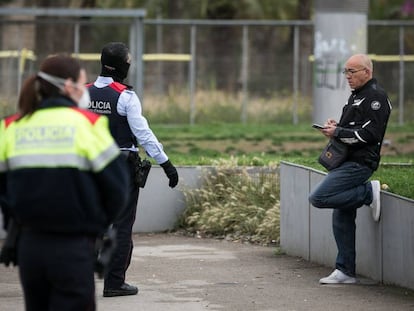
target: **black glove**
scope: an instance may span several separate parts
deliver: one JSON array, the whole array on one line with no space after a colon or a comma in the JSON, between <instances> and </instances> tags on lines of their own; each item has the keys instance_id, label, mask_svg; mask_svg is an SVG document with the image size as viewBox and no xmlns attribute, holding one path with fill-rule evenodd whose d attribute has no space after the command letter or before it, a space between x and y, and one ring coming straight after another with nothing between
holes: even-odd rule
<instances>
[{"instance_id":1,"label":"black glove","mask_svg":"<svg viewBox=\"0 0 414 311\"><path fill-rule=\"evenodd\" d=\"M178 173L176 169L173 165L168 159L167 161L159 165L163 168L163 169L166 175L169 179L169 187L173 188L178 184L179 176L178 178Z\"/></svg>"},{"instance_id":2,"label":"black glove","mask_svg":"<svg viewBox=\"0 0 414 311\"><path fill-rule=\"evenodd\" d=\"M18 265L17 264L17 250L15 249L16 248L3 246L1 250L0 251L0 263L2 263L7 267L12 264L14 266Z\"/></svg>"},{"instance_id":3,"label":"black glove","mask_svg":"<svg viewBox=\"0 0 414 311\"><path fill-rule=\"evenodd\" d=\"M111 260L116 247L116 230L110 227L105 234L101 237L97 238L95 245L96 258L95 263L95 271L101 280L104 276Z\"/></svg>"},{"instance_id":4,"label":"black glove","mask_svg":"<svg viewBox=\"0 0 414 311\"><path fill-rule=\"evenodd\" d=\"M7 268L10 264L17 265L17 247L18 241L20 234L20 226L11 218L9 221L6 239L2 248L0 251L0 263L3 263Z\"/></svg>"}]
</instances>

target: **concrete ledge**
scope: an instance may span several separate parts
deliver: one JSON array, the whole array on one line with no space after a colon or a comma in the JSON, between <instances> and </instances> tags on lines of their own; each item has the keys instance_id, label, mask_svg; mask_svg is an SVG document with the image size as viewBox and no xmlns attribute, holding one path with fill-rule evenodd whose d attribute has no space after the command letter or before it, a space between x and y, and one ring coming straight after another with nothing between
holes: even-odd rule
<instances>
[{"instance_id":1,"label":"concrete ledge","mask_svg":"<svg viewBox=\"0 0 414 311\"><path fill-rule=\"evenodd\" d=\"M356 233L357 273L381 282L394 284L409 288L414 289L414 245L412 241L414 234L414 200L409 199L381 191L382 214L380 222L374 222L371 217L370 210L363 206L358 211L356 223L357 227ZM308 201L308 196L310 192L323 177L325 173L306 167L285 162L281 162L280 168L281 198L281 247L287 254L301 257L311 261L333 267L335 262L337 250L332 231L332 210L327 210L314 208Z\"/></svg>"}]
</instances>

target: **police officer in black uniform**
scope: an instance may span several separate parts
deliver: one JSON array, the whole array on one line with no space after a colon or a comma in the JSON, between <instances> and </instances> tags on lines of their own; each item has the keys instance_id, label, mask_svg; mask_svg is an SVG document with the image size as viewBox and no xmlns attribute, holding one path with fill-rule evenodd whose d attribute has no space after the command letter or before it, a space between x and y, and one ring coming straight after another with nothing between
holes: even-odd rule
<instances>
[{"instance_id":1,"label":"police officer in black uniform","mask_svg":"<svg viewBox=\"0 0 414 311\"><path fill-rule=\"evenodd\" d=\"M123 191L129 182L127 167L109 130L107 119L85 109L89 102L85 71L76 59L61 54L46 58L42 63L39 72L29 77L24 83L18 102L19 112L0 121L0 198L4 215L11 218L8 222L8 241L14 231L11 224L18 224L21 230L18 242L2 249L0 258L6 265L12 262L18 265L27 311L61 310L95 311L95 289L94 278L96 237L103 233L127 202L127 194Z\"/></svg>"},{"instance_id":2,"label":"police officer in black uniform","mask_svg":"<svg viewBox=\"0 0 414 311\"><path fill-rule=\"evenodd\" d=\"M91 100L89 110L108 116L111 132L121 150L126 155L132 178L135 174L135 164L138 153L137 145L142 146L147 154L155 160L163 169L169 181L169 187L174 188L178 182L178 174L175 168L164 151L162 146L150 128L146 119L142 114L142 107L137 95L130 86L122 83L127 76L130 64L130 55L129 50L125 44L120 42L111 42L104 46L101 53L101 73L93 84L88 84ZM113 224L117 232L117 247L108 271L105 276L103 296L108 297L130 295L138 294L138 287L125 283L125 274L130 264L133 247L132 234L132 229L135 219L139 189L133 178L129 188L130 196L128 206Z\"/></svg>"}]
</instances>

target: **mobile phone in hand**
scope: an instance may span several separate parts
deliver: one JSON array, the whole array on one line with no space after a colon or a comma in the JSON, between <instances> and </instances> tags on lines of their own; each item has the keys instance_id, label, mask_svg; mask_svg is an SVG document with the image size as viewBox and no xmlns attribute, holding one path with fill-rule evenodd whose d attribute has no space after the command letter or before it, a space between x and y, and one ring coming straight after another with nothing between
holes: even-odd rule
<instances>
[{"instance_id":1,"label":"mobile phone in hand","mask_svg":"<svg viewBox=\"0 0 414 311\"><path fill-rule=\"evenodd\" d=\"M312 123L312 127L318 129L324 129L325 127L319 124L314 123L313 125Z\"/></svg>"}]
</instances>

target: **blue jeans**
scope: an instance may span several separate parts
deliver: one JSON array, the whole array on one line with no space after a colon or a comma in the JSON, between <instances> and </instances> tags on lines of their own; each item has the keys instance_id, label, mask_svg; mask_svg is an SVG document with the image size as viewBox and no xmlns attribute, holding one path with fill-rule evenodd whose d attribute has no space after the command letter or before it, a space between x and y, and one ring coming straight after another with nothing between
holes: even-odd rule
<instances>
[{"instance_id":1,"label":"blue jeans","mask_svg":"<svg viewBox=\"0 0 414 311\"><path fill-rule=\"evenodd\" d=\"M309 202L314 206L318 208L332 208L333 212L332 219L333 231L338 251L335 268L350 276L355 276L355 260L356 256L355 245L355 221L358 208L364 205L369 205L372 201L372 187L368 180L374 172L369 168L354 162L346 162L339 167L329 172L322 182L318 185L309 196Z\"/></svg>"}]
</instances>

